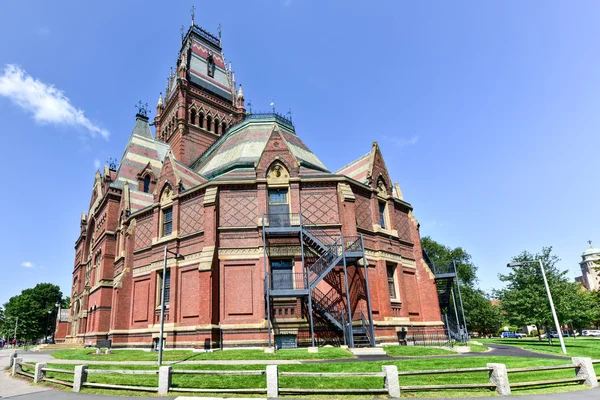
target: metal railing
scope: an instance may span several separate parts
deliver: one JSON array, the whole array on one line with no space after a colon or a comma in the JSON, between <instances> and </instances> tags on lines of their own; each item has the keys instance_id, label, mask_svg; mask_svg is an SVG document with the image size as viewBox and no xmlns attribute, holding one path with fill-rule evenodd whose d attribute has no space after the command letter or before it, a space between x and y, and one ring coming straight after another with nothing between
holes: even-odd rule
<instances>
[{"instance_id":1,"label":"metal railing","mask_svg":"<svg viewBox=\"0 0 600 400\"><path fill-rule=\"evenodd\" d=\"M360 236L344 236L345 246L345 251L348 252L362 252L363 248L361 238Z\"/></svg>"},{"instance_id":2,"label":"metal railing","mask_svg":"<svg viewBox=\"0 0 600 400\"><path fill-rule=\"evenodd\" d=\"M274 228L297 227L301 225L302 218L301 214L297 213L269 213L263 215L263 227Z\"/></svg>"},{"instance_id":3,"label":"metal railing","mask_svg":"<svg viewBox=\"0 0 600 400\"><path fill-rule=\"evenodd\" d=\"M300 273L294 272L284 271L280 271L272 270L270 274L270 290L302 290L307 288L305 274L301 272Z\"/></svg>"},{"instance_id":4,"label":"metal railing","mask_svg":"<svg viewBox=\"0 0 600 400\"><path fill-rule=\"evenodd\" d=\"M312 289L311 294L315 308L320 311L320 314L331 322L337 327L344 331L344 338L346 335L346 323L344 305L339 296L335 296L333 291L331 291L326 294L317 288L316 287Z\"/></svg>"},{"instance_id":5,"label":"metal railing","mask_svg":"<svg viewBox=\"0 0 600 400\"><path fill-rule=\"evenodd\" d=\"M372 346L374 346L374 343L372 338L371 337L371 331L370 327L371 325L371 321L368 321L364 314L363 310L361 310L361 324L367 338Z\"/></svg>"},{"instance_id":6,"label":"metal railing","mask_svg":"<svg viewBox=\"0 0 600 400\"><path fill-rule=\"evenodd\" d=\"M322 276L336 261L341 255L341 246L340 239L338 239L330 246L328 248L313 264L308 267L309 272L312 274L310 282L311 285L315 284Z\"/></svg>"}]
</instances>

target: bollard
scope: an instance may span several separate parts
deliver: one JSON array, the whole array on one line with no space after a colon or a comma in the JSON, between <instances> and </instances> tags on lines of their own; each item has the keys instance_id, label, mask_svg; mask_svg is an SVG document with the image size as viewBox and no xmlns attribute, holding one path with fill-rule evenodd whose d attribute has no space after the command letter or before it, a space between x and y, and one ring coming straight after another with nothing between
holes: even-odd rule
<instances>
[{"instance_id":1,"label":"bollard","mask_svg":"<svg viewBox=\"0 0 600 400\"><path fill-rule=\"evenodd\" d=\"M388 391L388 395L392 398L400 398L401 394L400 393L400 387L399 382L398 371L397 366L392 365L390 366L382 366L382 369L385 374L384 381L384 386Z\"/></svg>"},{"instance_id":2,"label":"bollard","mask_svg":"<svg viewBox=\"0 0 600 400\"><path fill-rule=\"evenodd\" d=\"M509 382L508 377L507 369L505 364L492 363L488 363L487 367L492 369L489 372L489 377L490 383L495 385L497 394L502 396L511 395L511 390Z\"/></svg>"},{"instance_id":3,"label":"bollard","mask_svg":"<svg viewBox=\"0 0 600 400\"><path fill-rule=\"evenodd\" d=\"M319 352L319 348L315 346L316 347L308 347L308 353L317 353Z\"/></svg>"},{"instance_id":4,"label":"bollard","mask_svg":"<svg viewBox=\"0 0 600 400\"><path fill-rule=\"evenodd\" d=\"M19 363L23 362L23 358L14 358L13 364L12 367L12 376L15 376L18 372L22 372L22 368L20 364Z\"/></svg>"},{"instance_id":5,"label":"bollard","mask_svg":"<svg viewBox=\"0 0 600 400\"><path fill-rule=\"evenodd\" d=\"M172 375L171 374L172 366L160 366L159 369L159 378L158 395L167 395L171 384Z\"/></svg>"},{"instance_id":6,"label":"bollard","mask_svg":"<svg viewBox=\"0 0 600 400\"><path fill-rule=\"evenodd\" d=\"M35 365L35 369L33 382L35 383L39 383L44 379L46 375L45 371L42 370L46 367L46 363L36 363Z\"/></svg>"},{"instance_id":7,"label":"bollard","mask_svg":"<svg viewBox=\"0 0 600 400\"><path fill-rule=\"evenodd\" d=\"M102 353L100 348L97 348L95 354L97 355L101 355Z\"/></svg>"},{"instance_id":8,"label":"bollard","mask_svg":"<svg viewBox=\"0 0 600 400\"><path fill-rule=\"evenodd\" d=\"M78 366L75 366L74 373L73 388L73 392L80 392L83 386L83 385L87 380L87 365L82 365Z\"/></svg>"},{"instance_id":9,"label":"bollard","mask_svg":"<svg viewBox=\"0 0 600 400\"><path fill-rule=\"evenodd\" d=\"M591 358L577 357L573 357L572 361L575 366L576 377L584 379L584 385L594 388L594 387L598 387L598 381Z\"/></svg>"},{"instance_id":10,"label":"bollard","mask_svg":"<svg viewBox=\"0 0 600 400\"><path fill-rule=\"evenodd\" d=\"M17 356L17 353L15 352L11 354L9 360L9 367L13 368L12 367L14 362L14 360Z\"/></svg>"},{"instance_id":11,"label":"bollard","mask_svg":"<svg viewBox=\"0 0 600 400\"><path fill-rule=\"evenodd\" d=\"M278 365L266 365L267 391L267 398L278 398Z\"/></svg>"},{"instance_id":12,"label":"bollard","mask_svg":"<svg viewBox=\"0 0 600 400\"><path fill-rule=\"evenodd\" d=\"M107 355L112 354L112 352L110 348L108 348L105 350L105 354Z\"/></svg>"}]
</instances>

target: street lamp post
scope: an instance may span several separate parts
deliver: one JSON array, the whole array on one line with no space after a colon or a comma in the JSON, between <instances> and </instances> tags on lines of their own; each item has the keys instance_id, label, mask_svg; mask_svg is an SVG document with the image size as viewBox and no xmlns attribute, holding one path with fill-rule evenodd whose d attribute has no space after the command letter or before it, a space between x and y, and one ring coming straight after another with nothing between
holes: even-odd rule
<instances>
[{"instance_id":1,"label":"street lamp post","mask_svg":"<svg viewBox=\"0 0 600 400\"><path fill-rule=\"evenodd\" d=\"M55 307L57 311L56 317L54 321L52 334L51 336L53 344L55 341L55 335L57 328L58 323L60 319L61 304L59 299L59 302L55 303Z\"/></svg>"},{"instance_id":2,"label":"street lamp post","mask_svg":"<svg viewBox=\"0 0 600 400\"><path fill-rule=\"evenodd\" d=\"M166 270L167 268L167 253L173 254L175 258L180 260L184 258L181 254L168 250L168 246L166 244L164 248L163 265L162 279L161 290L161 305L159 342L158 343L159 346L158 363L160 367L162 364L163 342L164 328L165 301Z\"/></svg>"},{"instance_id":3,"label":"street lamp post","mask_svg":"<svg viewBox=\"0 0 600 400\"><path fill-rule=\"evenodd\" d=\"M560 326L554 305L551 293L546 276L543 264L541 258L535 261L512 262L507 264L508 267L515 267L520 266L524 264L528 264L538 262L541 270L545 286L553 317L555 325L561 346L562 352L565 354L567 354L562 334L562 330Z\"/></svg>"},{"instance_id":4,"label":"street lamp post","mask_svg":"<svg viewBox=\"0 0 600 400\"><path fill-rule=\"evenodd\" d=\"M53 311L49 310L47 312L47 321L45 333L45 343L48 344L48 333L49 321L50 315L52 312Z\"/></svg>"}]
</instances>

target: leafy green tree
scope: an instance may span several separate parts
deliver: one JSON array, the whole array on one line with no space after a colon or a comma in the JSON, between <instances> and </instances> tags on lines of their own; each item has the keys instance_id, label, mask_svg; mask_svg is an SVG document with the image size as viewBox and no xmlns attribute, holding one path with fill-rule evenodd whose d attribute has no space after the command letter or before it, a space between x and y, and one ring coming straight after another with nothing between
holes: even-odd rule
<instances>
[{"instance_id":1,"label":"leafy green tree","mask_svg":"<svg viewBox=\"0 0 600 400\"><path fill-rule=\"evenodd\" d=\"M593 302L591 295L583 291L577 284L570 282L567 276L567 271L561 271L555 266L560 259L552 253L552 247L544 247L540 253L534 254L525 251L513 258L514 262L527 262L520 266L511 268L508 274L500 274L499 279L507 285L495 293L508 320L512 324L521 326L528 325L536 325L540 341L542 327L548 332L553 331L554 323L541 270L539 264L536 260L542 259L547 280L554 302L559 322L562 325L572 322L581 326L590 323L594 318L592 310Z\"/></svg>"},{"instance_id":2,"label":"leafy green tree","mask_svg":"<svg viewBox=\"0 0 600 400\"><path fill-rule=\"evenodd\" d=\"M3 331L3 328L5 320L5 315L4 310L1 306L0 309L0 339L2 336L1 332Z\"/></svg>"},{"instance_id":3,"label":"leafy green tree","mask_svg":"<svg viewBox=\"0 0 600 400\"><path fill-rule=\"evenodd\" d=\"M41 283L32 288L23 290L19 295L11 297L8 302L4 304L5 314L4 335L11 337L14 335L14 328L18 318L17 338L31 341L45 336L48 323L48 311L52 311L51 316L54 317L56 309L55 305L58 301L63 302L63 296L58 286L48 283ZM53 329L51 324L48 329Z\"/></svg>"},{"instance_id":4,"label":"leafy green tree","mask_svg":"<svg viewBox=\"0 0 600 400\"><path fill-rule=\"evenodd\" d=\"M489 298L486 293L476 287L477 281L477 268L472 261L471 255L461 247L453 248L443 245L428 237L422 238L422 245L431 261L438 265L446 264L454 262L456 266L458 278L457 282L460 286L467 325L468 329L483 334L493 333L497 331L501 324L502 319L498 308L492 305Z\"/></svg>"}]
</instances>

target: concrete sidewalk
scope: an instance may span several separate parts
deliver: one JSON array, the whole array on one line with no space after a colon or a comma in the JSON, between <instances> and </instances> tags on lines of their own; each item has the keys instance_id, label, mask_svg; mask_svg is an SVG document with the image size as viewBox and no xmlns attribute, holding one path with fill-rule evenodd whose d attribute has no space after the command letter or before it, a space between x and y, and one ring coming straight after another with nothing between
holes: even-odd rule
<instances>
[{"instance_id":1,"label":"concrete sidewalk","mask_svg":"<svg viewBox=\"0 0 600 400\"><path fill-rule=\"evenodd\" d=\"M0 352L0 398L5 398L10 397L30 394L38 392L45 392L50 390L50 388L42 386L34 386L28 383L28 381L19 379L12 378L5 370L9 365L9 359L14 350L2 349ZM41 399L42 397L37 397Z\"/></svg>"}]
</instances>

